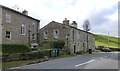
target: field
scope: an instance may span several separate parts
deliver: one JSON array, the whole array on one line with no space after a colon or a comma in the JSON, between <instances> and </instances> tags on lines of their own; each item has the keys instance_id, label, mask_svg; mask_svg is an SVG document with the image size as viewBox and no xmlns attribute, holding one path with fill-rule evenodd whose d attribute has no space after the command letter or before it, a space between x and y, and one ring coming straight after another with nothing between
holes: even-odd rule
<instances>
[{"instance_id":1,"label":"field","mask_svg":"<svg viewBox=\"0 0 120 71\"><path fill-rule=\"evenodd\" d=\"M111 48L120 48L119 46L120 44L119 39L120 41L120 38L115 37L111 36L108 37L108 36L98 34L94 34L95 42L96 45L99 46L103 46Z\"/></svg>"}]
</instances>

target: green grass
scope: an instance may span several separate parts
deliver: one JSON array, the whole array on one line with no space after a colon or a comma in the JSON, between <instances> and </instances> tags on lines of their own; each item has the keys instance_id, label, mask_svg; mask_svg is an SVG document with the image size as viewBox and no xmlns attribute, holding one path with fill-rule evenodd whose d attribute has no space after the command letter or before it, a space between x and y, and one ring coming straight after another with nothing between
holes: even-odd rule
<instances>
[{"instance_id":1,"label":"green grass","mask_svg":"<svg viewBox=\"0 0 120 71\"><path fill-rule=\"evenodd\" d=\"M109 36L109 37L104 35L96 34L95 33L94 37L96 41L95 42L96 45L99 46L103 46L108 47L109 46L111 48L118 48L118 45L120 45L120 42L117 41L120 40L120 38ZM109 38L109 42L108 44L108 40ZM120 48L120 47L119 46L119 48Z\"/></svg>"},{"instance_id":2,"label":"green grass","mask_svg":"<svg viewBox=\"0 0 120 71\"><path fill-rule=\"evenodd\" d=\"M16 61L6 62L2 62L2 68L5 69L9 68L14 67L25 65L32 63L35 61L43 60L45 59L36 59L32 60L26 60Z\"/></svg>"},{"instance_id":3,"label":"green grass","mask_svg":"<svg viewBox=\"0 0 120 71\"><path fill-rule=\"evenodd\" d=\"M30 62L31 60L28 61L26 60L24 61L17 61L5 62L2 63L2 68L5 69L18 66L24 65Z\"/></svg>"},{"instance_id":4,"label":"green grass","mask_svg":"<svg viewBox=\"0 0 120 71\"><path fill-rule=\"evenodd\" d=\"M0 55L2 55L2 52L0 50Z\"/></svg>"}]
</instances>

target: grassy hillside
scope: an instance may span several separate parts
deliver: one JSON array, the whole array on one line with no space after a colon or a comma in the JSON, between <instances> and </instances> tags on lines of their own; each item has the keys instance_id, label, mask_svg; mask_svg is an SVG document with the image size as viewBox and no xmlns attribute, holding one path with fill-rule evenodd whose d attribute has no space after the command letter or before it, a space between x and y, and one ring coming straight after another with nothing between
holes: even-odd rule
<instances>
[{"instance_id":1,"label":"grassy hillside","mask_svg":"<svg viewBox=\"0 0 120 71\"><path fill-rule=\"evenodd\" d=\"M108 47L108 44L109 46L109 47L114 48L118 48L118 43L120 46L120 42L117 41L120 40L120 38L109 36L109 37L104 35L96 34L95 33L94 37L96 41L95 42L96 45L99 46L103 46ZM109 39L109 45L108 43L108 38ZM119 46L119 48L120 48L120 47Z\"/></svg>"}]
</instances>

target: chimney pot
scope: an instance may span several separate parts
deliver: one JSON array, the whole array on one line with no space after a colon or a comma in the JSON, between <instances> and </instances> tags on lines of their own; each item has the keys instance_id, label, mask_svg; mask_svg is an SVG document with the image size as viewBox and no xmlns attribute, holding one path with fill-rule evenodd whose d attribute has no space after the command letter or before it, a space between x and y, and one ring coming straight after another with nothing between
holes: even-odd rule
<instances>
[{"instance_id":1,"label":"chimney pot","mask_svg":"<svg viewBox=\"0 0 120 71\"><path fill-rule=\"evenodd\" d=\"M28 15L28 11L25 10L21 12L25 15Z\"/></svg>"}]
</instances>

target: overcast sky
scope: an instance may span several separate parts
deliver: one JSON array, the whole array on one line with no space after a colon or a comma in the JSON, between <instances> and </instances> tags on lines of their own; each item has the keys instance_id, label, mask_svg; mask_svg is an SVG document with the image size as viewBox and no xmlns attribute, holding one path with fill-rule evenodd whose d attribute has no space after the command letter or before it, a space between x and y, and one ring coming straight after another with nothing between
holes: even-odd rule
<instances>
[{"instance_id":1,"label":"overcast sky","mask_svg":"<svg viewBox=\"0 0 120 71\"><path fill-rule=\"evenodd\" d=\"M70 20L70 24L73 21L77 21L79 30L80 29L83 29L82 26L84 22L84 20L89 19L91 26L91 32L94 33L102 34L107 35L109 33L110 36L118 36L118 1L120 0L0 0L0 4L6 6L10 8L15 8L15 4L17 8L18 7L20 12L25 9L26 10L28 11L28 15L38 19L41 21L40 24L40 26L41 28L49 23L49 22L54 21L62 23L65 17L66 18Z\"/></svg>"}]
</instances>

